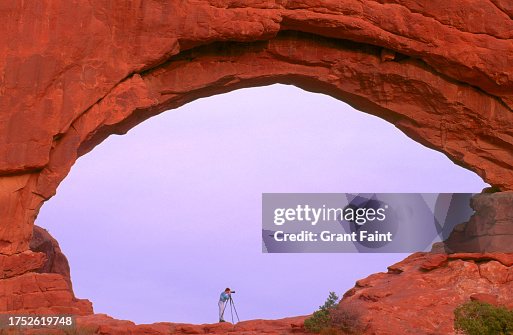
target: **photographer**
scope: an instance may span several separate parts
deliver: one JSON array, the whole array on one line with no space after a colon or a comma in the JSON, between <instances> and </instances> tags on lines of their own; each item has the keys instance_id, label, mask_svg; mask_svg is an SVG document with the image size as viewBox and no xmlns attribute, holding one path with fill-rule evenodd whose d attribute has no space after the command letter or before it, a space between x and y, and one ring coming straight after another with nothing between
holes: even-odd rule
<instances>
[{"instance_id":1,"label":"photographer","mask_svg":"<svg viewBox=\"0 0 513 335\"><path fill-rule=\"evenodd\" d=\"M225 306L227 302L231 297L232 290L231 292L230 288L227 288L221 293L220 298L218 303L219 309L219 322L225 322L224 318L224 312Z\"/></svg>"}]
</instances>

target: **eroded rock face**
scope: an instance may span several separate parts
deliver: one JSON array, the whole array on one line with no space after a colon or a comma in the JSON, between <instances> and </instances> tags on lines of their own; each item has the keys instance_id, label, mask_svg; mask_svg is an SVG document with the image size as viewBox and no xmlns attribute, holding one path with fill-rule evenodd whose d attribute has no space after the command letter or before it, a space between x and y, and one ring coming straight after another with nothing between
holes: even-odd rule
<instances>
[{"instance_id":1,"label":"eroded rock face","mask_svg":"<svg viewBox=\"0 0 513 335\"><path fill-rule=\"evenodd\" d=\"M389 267L387 273L377 273L357 282L355 287L347 292L338 308L342 311L347 310L360 310L360 318L366 329L365 334L393 335L398 334L454 334L453 324L454 320L453 310L459 305L470 300L478 300L513 308L513 254L458 254L448 255L425 253L416 253L401 262Z\"/></svg>"},{"instance_id":2,"label":"eroded rock face","mask_svg":"<svg viewBox=\"0 0 513 335\"><path fill-rule=\"evenodd\" d=\"M62 252L58 243L50 234L47 230L36 225L35 225L31 241L30 242L30 250L36 253L45 255L46 259L44 263L34 271L41 273L56 273L62 275L63 277L68 283L70 287L72 286L71 281L69 264L66 257Z\"/></svg>"},{"instance_id":3,"label":"eroded rock face","mask_svg":"<svg viewBox=\"0 0 513 335\"><path fill-rule=\"evenodd\" d=\"M72 292L67 267L52 241L37 245L38 253L30 250L34 221L43 202L51 197L77 158L91 150L109 135L122 133L150 117L198 98L245 87L279 83L293 84L310 91L326 93L392 123L416 141L444 153L454 162L478 173L483 179L502 191L513 190L513 7L500 0L413 1L409 0L249 1L196 0L148 2L77 1L45 1L1 2L0 9L3 31L0 35L0 235L0 310L67 310L81 314L93 312L89 303L75 300ZM471 291L470 280L462 282L456 274L482 282L483 277L474 277L477 264L469 258L448 260L439 255L420 272L413 258L405 263L409 271L371 277L372 286L358 289L347 301L382 302L377 305L384 314L391 316L393 305L412 298L418 283L426 286L425 297L437 298L444 284L446 290L458 289L452 303L464 300ZM385 278L395 278L390 290L408 284L412 289L383 297L370 287L385 287ZM488 250L499 251L508 241L492 242L500 225L491 226L485 223ZM404 316L394 322L404 330L413 313L404 307ZM505 264L490 260L490 273L503 272ZM499 201L488 204L483 200L481 209L501 205ZM480 223L499 218L484 213ZM448 313L450 304L445 296L446 307L436 310ZM370 324L378 325L384 320L369 319ZM472 222L463 231L472 235ZM436 276L447 280L435 284ZM419 306L429 307L427 298Z\"/></svg>"},{"instance_id":4,"label":"eroded rock face","mask_svg":"<svg viewBox=\"0 0 513 335\"><path fill-rule=\"evenodd\" d=\"M132 2L122 5L100 1L81 1L75 3L59 1L5 2L0 12L5 32L0 36L0 180L0 253L9 254L27 251L34 220L42 203L52 195L78 156L86 153L110 134L122 133L149 117L197 98L239 88L280 82L331 95L392 123L416 141L443 152L455 162L478 173L488 182L502 190L513 190L513 99L513 50L511 10L504 2L483 0L430 1L420 6L417 1L398 0L385 2L372 0L316 1L202 1Z\"/></svg>"},{"instance_id":5,"label":"eroded rock face","mask_svg":"<svg viewBox=\"0 0 513 335\"><path fill-rule=\"evenodd\" d=\"M25 314L30 313L44 314L49 313L62 313L82 315L93 313L92 304L87 300L76 298L72 289L68 261L61 251L57 242L47 231L40 227L34 225L34 234L30 244L32 250L9 256L0 254L0 313L8 312Z\"/></svg>"},{"instance_id":6,"label":"eroded rock face","mask_svg":"<svg viewBox=\"0 0 513 335\"><path fill-rule=\"evenodd\" d=\"M469 222L461 224L455 228L443 246L448 253L506 252L513 253L513 192L502 192L491 194L483 194L477 195L472 198L471 205L475 212Z\"/></svg>"}]
</instances>

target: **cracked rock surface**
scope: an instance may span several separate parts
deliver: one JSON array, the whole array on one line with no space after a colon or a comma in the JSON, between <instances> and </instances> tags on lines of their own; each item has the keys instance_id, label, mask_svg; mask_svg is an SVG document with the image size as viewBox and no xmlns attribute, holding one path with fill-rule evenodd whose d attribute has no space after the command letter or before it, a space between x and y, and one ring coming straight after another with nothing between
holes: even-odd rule
<instances>
[{"instance_id":1,"label":"cracked rock surface","mask_svg":"<svg viewBox=\"0 0 513 335\"><path fill-rule=\"evenodd\" d=\"M87 153L111 134L122 134L148 118L196 99L241 88L276 83L292 84L307 90L328 94L392 123L409 137L448 156L454 162L477 173L496 190L513 191L513 4L504 0L325 0L262 0L106 1L97 0L81 1L54 0L50 1L8 1L0 3L0 16L3 26L0 42L0 311L66 308L79 314L92 314L90 303L74 298L69 277L54 244L46 244L49 248L35 252L30 249L36 216L43 203L51 197L78 157ZM405 308L398 317L391 314L395 304L412 300L415 289L426 288L425 298L418 305L431 309L428 300L442 295L434 276L445 278L444 313L471 294L508 294L498 286L509 287L508 266L494 258L481 262L471 258L432 259L422 270L415 270L418 254L404 264L410 270L373 277L373 286L361 287L346 301L365 302L379 307L378 319L368 323L379 326L379 315L391 316L391 324L405 328L414 315ZM455 245L464 245L469 237L485 240L489 251L498 252L511 241L508 237L497 240L495 235L511 236L509 224L487 225L489 216L483 213L478 230L473 222L461 228L452 237ZM385 284L385 277L413 287L397 294L379 293L371 288ZM449 329L448 323L438 324L430 313L423 313L422 329ZM481 292L471 292L470 282L475 279Z\"/></svg>"},{"instance_id":2,"label":"cracked rock surface","mask_svg":"<svg viewBox=\"0 0 513 335\"><path fill-rule=\"evenodd\" d=\"M0 14L5 29L0 39L0 215L0 253L11 254L27 250L35 217L43 202L52 196L78 156L85 154L109 135L123 133L147 118L195 99L244 87L276 83L293 84L308 90L329 94L392 123L413 139L445 154L456 163L474 171L499 190L513 189L513 52L511 6L501 0L407 1L338 0L334 1L210 1L118 2L57 0L3 4Z\"/></svg>"}]
</instances>

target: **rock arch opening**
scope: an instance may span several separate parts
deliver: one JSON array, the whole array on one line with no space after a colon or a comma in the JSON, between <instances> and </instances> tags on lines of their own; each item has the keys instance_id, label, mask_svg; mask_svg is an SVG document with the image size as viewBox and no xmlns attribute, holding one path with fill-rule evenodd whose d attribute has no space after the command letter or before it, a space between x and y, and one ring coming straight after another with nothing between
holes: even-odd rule
<instances>
[{"instance_id":1,"label":"rock arch opening","mask_svg":"<svg viewBox=\"0 0 513 335\"><path fill-rule=\"evenodd\" d=\"M424 145L444 153L454 162L476 172L497 189L506 191L511 185L510 125L513 121L513 114L504 101L473 86L460 83L439 73L421 58L407 57L378 46L345 40L332 39L311 34L285 31L266 41L240 42L217 42L204 45L189 45L181 52L174 50L171 56L156 60L153 65L139 68L114 85L110 90L87 106L74 118L62 118L63 126L51 136L50 145L41 142L40 150L25 148L34 162L19 168L18 161L23 155L14 155L3 182L7 195L11 191L18 195L5 197L7 218L3 226L1 248L2 252L9 254L27 250L34 220L43 202L55 194L56 189L78 157L88 152L111 134L124 133L145 119L199 98L240 88L278 83L293 84L306 90L328 94L361 110L389 121L410 137Z\"/></svg>"},{"instance_id":2,"label":"rock arch opening","mask_svg":"<svg viewBox=\"0 0 513 335\"><path fill-rule=\"evenodd\" d=\"M42 209L37 223L49 230L61 243L64 253L70 258L75 292L78 296L90 298L95 306L95 311L142 323L166 320L200 323L215 321L215 302L218 288L227 285L238 287L240 295L239 306L245 319L282 317L310 313L312 308L320 304L329 290L348 290L357 279L377 271L383 271L387 265L401 259L406 255L261 255L260 236L260 193L265 192L343 192L348 191L391 192L479 192L484 185L479 177L454 165L440 153L425 148L407 137L389 123L355 110L331 97L307 92L292 86L274 85L237 91L199 100L146 121L124 136L111 138L92 153L80 159L53 199ZM299 295L294 293L313 281L317 287ZM352 271L342 269L349 263ZM265 309L253 306L270 306Z\"/></svg>"},{"instance_id":3,"label":"rock arch opening","mask_svg":"<svg viewBox=\"0 0 513 335\"><path fill-rule=\"evenodd\" d=\"M454 162L477 173L497 191L513 190L512 46L511 42L512 10L501 1L455 1L443 8L428 0L421 8L413 1L292 1L219 1L215 0L113 3L94 1L71 2L55 0L6 5L0 13L6 26L2 39L0 87L0 252L2 291L0 295L0 310L10 312L66 312L91 313L86 301L77 301L63 276L38 271L44 264L43 254L29 251L34 221L43 203L54 195L56 189L78 157L88 152L109 135L126 131L147 118L195 99L244 87L281 83L293 84L311 91L323 92L392 123L413 139L445 154ZM471 252L512 252L511 230L504 229L510 221L502 221L503 209L511 208L511 191L480 195L475 202L477 212L488 213L481 227L486 233L483 242L471 236L480 245ZM455 296L433 295L412 314L408 304L403 315L418 315L441 298L451 300L431 318L426 317L421 328L427 332L453 332L449 319L440 320L440 316L474 293L476 280L482 280L481 289L500 292L500 300L509 302L510 287L490 287L488 279L475 277L470 273L461 279L474 283ZM505 268L511 266L507 256L492 257L475 255L441 257L433 273L435 278L448 268L461 268L461 263L476 270L473 260L484 261L480 266L496 268L497 259ZM419 320L400 320L389 317L398 313L395 302L385 298L380 320L374 320L371 330L388 328L407 333ZM413 257L403 264L414 278L430 278L410 267L425 259ZM362 295L376 295L372 290L357 288L347 303L359 302ZM384 274L379 281L386 287L395 274ZM459 233L464 236L472 235L470 224ZM409 294L415 298L422 287L414 286Z\"/></svg>"}]
</instances>

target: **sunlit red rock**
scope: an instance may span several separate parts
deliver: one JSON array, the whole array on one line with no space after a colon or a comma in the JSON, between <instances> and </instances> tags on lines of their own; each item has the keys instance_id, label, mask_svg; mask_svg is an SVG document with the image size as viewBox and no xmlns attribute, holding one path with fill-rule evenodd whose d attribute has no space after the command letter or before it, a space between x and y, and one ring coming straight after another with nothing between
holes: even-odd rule
<instances>
[{"instance_id":1,"label":"sunlit red rock","mask_svg":"<svg viewBox=\"0 0 513 335\"><path fill-rule=\"evenodd\" d=\"M365 334L387 335L398 334L453 334L454 309L462 303L475 300L513 308L513 266L508 262L504 264L484 254L466 254L459 258L454 255L442 261L442 256L434 257L428 253L416 253L399 263L390 267L388 273L378 273L357 282L355 287L347 292L338 309L357 308L360 312L360 319L366 328ZM497 254L493 256L498 259L511 259L512 254Z\"/></svg>"},{"instance_id":2,"label":"sunlit red rock","mask_svg":"<svg viewBox=\"0 0 513 335\"><path fill-rule=\"evenodd\" d=\"M36 216L43 202L53 196L79 155L86 154L109 135L123 133L151 116L201 97L245 87L278 83L293 84L305 89L331 95L395 125L413 139L448 156L452 161L477 173L498 190L513 191L513 7L507 1L495 0L414 1L410 0L377 1L365 0L241 1L201 0L151 2L81 1L56 0L52 1L4 1L0 3L2 30L0 37L0 250L0 311L67 311L79 314L93 313L89 302L74 298L67 266L53 242L40 244L36 252L29 250ZM391 324L403 330L413 326L436 333L450 330L450 319L435 318L436 313L450 316L454 305L477 293L489 294L489 287L496 288L499 304L511 298L509 277L511 237L509 194L475 200L477 215L469 224L460 226L448 241L459 256L415 255L390 268L389 274L377 274L359 282L354 291L343 303L363 304L375 312L367 319L374 328ZM475 256L488 251L487 257ZM415 308L406 308L413 301Z\"/></svg>"},{"instance_id":3,"label":"sunlit red rock","mask_svg":"<svg viewBox=\"0 0 513 335\"><path fill-rule=\"evenodd\" d=\"M224 323L204 324L199 325L163 322L151 324L143 324L137 325L130 321L122 320L117 320L104 314L97 314L93 315L76 317L77 331L106 335L150 335L207 334L234 334L255 335L266 334L270 335L309 334L305 332L303 325L305 317L296 317L277 320L259 320L243 321L234 325L228 322ZM44 330L45 335L62 335L62 330L56 330L52 331ZM27 332L27 335L40 334L42 333L36 330Z\"/></svg>"},{"instance_id":4,"label":"sunlit red rock","mask_svg":"<svg viewBox=\"0 0 513 335\"><path fill-rule=\"evenodd\" d=\"M0 16L4 27L0 39L0 121L0 217L4 218L0 227L0 252L8 254L27 250L34 219L44 200L51 197L75 160L112 133L122 133L148 117L198 98L243 87L282 82L329 94L391 122L413 139L444 153L455 162L476 172L488 182L503 190L513 189L513 99L513 44L510 40L512 21L508 15L511 9L502 1L472 1L430 2L420 6L416 1L400 0L386 2L345 0L341 1L206 1L131 2L121 6L111 1L60 1L6 2L1 5Z\"/></svg>"},{"instance_id":5,"label":"sunlit red rock","mask_svg":"<svg viewBox=\"0 0 513 335\"><path fill-rule=\"evenodd\" d=\"M46 231L35 225L33 238L30 243L32 250L12 255L0 255L0 313L39 314L50 314L61 313L81 315L93 313L92 304L88 300L75 298L72 288L68 263L66 258L62 253L56 240Z\"/></svg>"}]
</instances>

